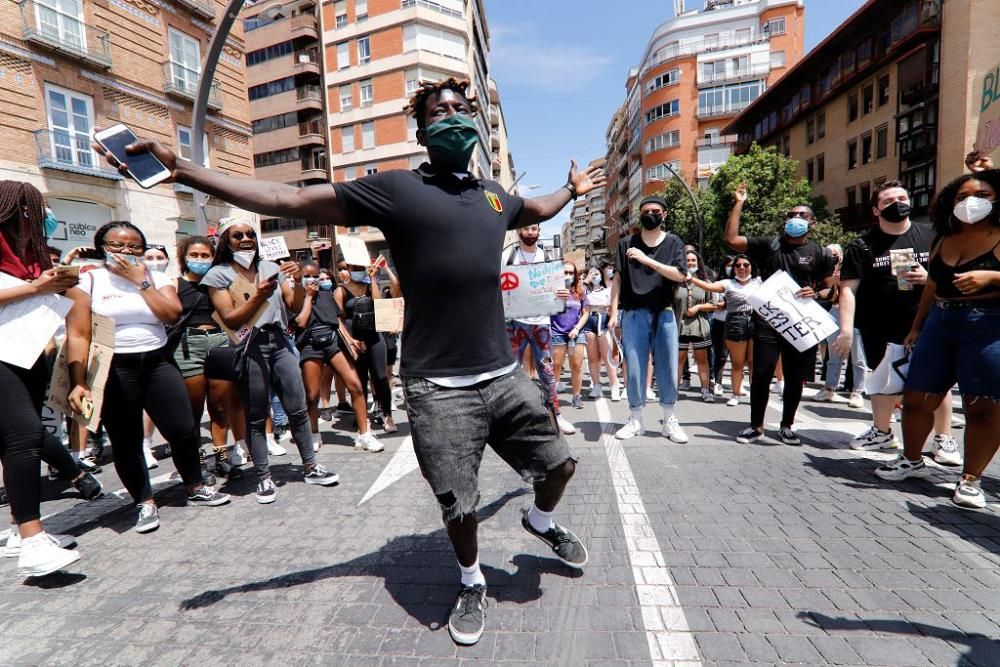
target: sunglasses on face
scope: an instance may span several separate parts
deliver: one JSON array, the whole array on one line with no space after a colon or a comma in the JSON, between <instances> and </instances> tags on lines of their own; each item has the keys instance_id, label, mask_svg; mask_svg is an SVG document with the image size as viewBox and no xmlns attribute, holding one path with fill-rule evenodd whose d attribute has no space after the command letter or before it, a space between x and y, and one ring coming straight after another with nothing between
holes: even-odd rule
<instances>
[{"instance_id":1,"label":"sunglasses on face","mask_svg":"<svg viewBox=\"0 0 1000 667\"><path fill-rule=\"evenodd\" d=\"M145 248L142 244L130 243L124 243L116 241L105 242L105 246L115 252L120 252L126 249L134 253L144 252Z\"/></svg>"},{"instance_id":2,"label":"sunglasses on face","mask_svg":"<svg viewBox=\"0 0 1000 667\"><path fill-rule=\"evenodd\" d=\"M256 232L253 230L248 230L247 232L237 231L231 233L231 237L237 241L241 241L245 238L250 239L256 239Z\"/></svg>"},{"instance_id":3,"label":"sunglasses on face","mask_svg":"<svg viewBox=\"0 0 1000 667\"><path fill-rule=\"evenodd\" d=\"M788 218L797 218L806 219L806 220L810 219L810 215L808 211L789 211L787 215Z\"/></svg>"},{"instance_id":4,"label":"sunglasses on face","mask_svg":"<svg viewBox=\"0 0 1000 667\"><path fill-rule=\"evenodd\" d=\"M735 268L740 269L744 268L749 269L751 265L746 263L735 264Z\"/></svg>"}]
</instances>

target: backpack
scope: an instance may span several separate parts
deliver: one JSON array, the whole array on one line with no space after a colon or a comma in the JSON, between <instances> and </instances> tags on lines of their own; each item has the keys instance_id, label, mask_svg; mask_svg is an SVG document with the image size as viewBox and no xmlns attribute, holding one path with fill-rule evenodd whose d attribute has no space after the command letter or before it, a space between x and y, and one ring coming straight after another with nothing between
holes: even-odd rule
<instances>
[{"instance_id":1,"label":"backpack","mask_svg":"<svg viewBox=\"0 0 1000 667\"><path fill-rule=\"evenodd\" d=\"M377 336L375 325L375 321L374 300L369 296L363 296L355 298L352 321L352 330L351 334L355 339L362 340L370 340Z\"/></svg>"}]
</instances>

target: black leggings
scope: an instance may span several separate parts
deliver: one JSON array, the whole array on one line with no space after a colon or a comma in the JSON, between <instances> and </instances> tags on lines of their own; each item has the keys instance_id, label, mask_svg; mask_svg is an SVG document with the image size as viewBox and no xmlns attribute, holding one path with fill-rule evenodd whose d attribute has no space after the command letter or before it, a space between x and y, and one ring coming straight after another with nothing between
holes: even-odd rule
<instances>
[{"instance_id":1,"label":"black leggings","mask_svg":"<svg viewBox=\"0 0 1000 667\"><path fill-rule=\"evenodd\" d=\"M376 401L385 415L391 415L391 391L388 378L387 348L384 336L379 334L377 340L368 343L365 352L359 355L355 365L361 383L367 398L369 389L369 376L374 387Z\"/></svg>"},{"instance_id":2,"label":"black leggings","mask_svg":"<svg viewBox=\"0 0 1000 667\"><path fill-rule=\"evenodd\" d=\"M0 362L0 386L3 390L4 404L0 412L0 454L3 464L3 477L14 519L19 524L40 519L40 471L41 453L46 432L39 415L39 411L47 379L45 357L40 357L30 370Z\"/></svg>"},{"instance_id":3,"label":"black leggings","mask_svg":"<svg viewBox=\"0 0 1000 667\"><path fill-rule=\"evenodd\" d=\"M771 327L758 320L755 324L753 339L753 372L751 386L751 426L758 429L763 427L770 391L770 383L773 377L780 357L784 374L783 406L781 426L792 427L801 398L804 383L812 378L815 370L817 347L815 346L804 352L800 352Z\"/></svg>"},{"instance_id":4,"label":"black leggings","mask_svg":"<svg viewBox=\"0 0 1000 667\"><path fill-rule=\"evenodd\" d=\"M711 321L711 335L712 345L711 352L712 356L711 371L711 377L716 384L721 384L723 379L724 369L727 361L728 353L725 337L725 320L720 320L713 318Z\"/></svg>"},{"instance_id":5,"label":"black leggings","mask_svg":"<svg viewBox=\"0 0 1000 667\"><path fill-rule=\"evenodd\" d=\"M111 443L115 467L121 480L135 502L142 503L152 498L153 494L142 448L143 436L143 410L147 413L156 427L170 445L172 458L184 484L192 487L201 483L201 471L198 452L200 445L199 427L195 422L183 378L172 358L161 349L142 353L116 353L113 357L105 390L102 419Z\"/></svg>"}]
</instances>

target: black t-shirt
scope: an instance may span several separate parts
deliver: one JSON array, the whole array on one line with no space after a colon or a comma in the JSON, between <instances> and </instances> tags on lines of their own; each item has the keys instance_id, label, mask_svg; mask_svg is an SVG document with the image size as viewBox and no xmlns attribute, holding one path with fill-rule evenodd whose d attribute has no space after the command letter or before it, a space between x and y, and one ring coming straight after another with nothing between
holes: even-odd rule
<instances>
[{"instance_id":1,"label":"black t-shirt","mask_svg":"<svg viewBox=\"0 0 1000 667\"><path fill-rule=\"evenodd\" d=\"M847 245L841 270L841 281L861 280L857 290L855 325L858 329L884 332L905 335L910 329L918 309L923 290L922 286L914 285L912 290L900 290L891 265L890 250L900 250L911 249L917 262L926 269L935 234L930 225L911 223L910 228L901 235L889 235L876 226Z\"/></svg>"},{"instance_id":2,"label":"black t-shirt","mask_svg":"<svg viewBox=\"0 0 1000 667\"><path fill-rule=\"evenodd\" d=\"M406 307L404 317L401 374L420 377L440 377L472 375L498 370L515 362L505 326L500 286L500 262L506 231L516 227L525 202L494 182L437 172L426 162L415 171L394 170L334 185L351 225L373 225L382 231L390 248L401 284L405 285Z\"/></svg>"},{"instance_id":3,"label":"black t-shirt","mask_svg":"<svg viewBox=\"0 0 1000 667\"><path fill-rule=\"evenodd\" d=\"M619 297L619 308L623 310L640 309L659 311L672 306L676 283L667 279L652 269L627 258L626 253L629 248L635 247L661 264L675 267L683 273L687 272L684 250L684 243L677 235L667 232L660 244L654 247L646 246L641 237L640 232L620 240L616 257L616 270L621 277L621 291Z\"/></svg>"},{"instance_id":4,"label":"black t-shirt","mask_svg":"<svg viewBox=\"0 0 1000 667\"><path fill-rule=\"evenodd\" d=\"M810 239L803 244L790 244L784 236L778 237L749 237L747 254L755 268L759 271L762 280L766 280L779 270L785 270L800 287L808 286L818 290L823 280L834 274L836 263L832 255Z\"/></svg>"},{"instance_id":5,"label":"black t-shirt","mask_svg":"<svg viewBox=\"0 0 1000 667\"><path fill-rule=\"evenodd\" d=\"M184 327L219 326L213 318L214 308L208 293L207 287L198 283L193 283L180 276L178 280L178 296L181 302L184 315L191 314L185 322Z\"/></svg>"}]
</instances>

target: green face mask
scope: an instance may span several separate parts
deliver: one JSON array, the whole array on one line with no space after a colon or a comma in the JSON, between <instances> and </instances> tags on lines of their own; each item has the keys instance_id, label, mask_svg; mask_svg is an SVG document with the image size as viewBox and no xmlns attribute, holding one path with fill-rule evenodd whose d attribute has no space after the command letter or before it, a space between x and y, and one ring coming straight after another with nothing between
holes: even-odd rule
<instances>
[{"instance_id":1,"label":"green face mask","mask_svg":"<svg viewBox=\"0 0 1000 667\"><path fill-rule=\"evenodd\" d=\"M440 166L454 170L464 170L468 168L468 164L475 146L478 140L478 128L475 122L469 117L457 114L433 123L426 128L427 148L433 162Z\"/></svg>"}]
</instances>

